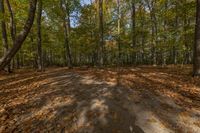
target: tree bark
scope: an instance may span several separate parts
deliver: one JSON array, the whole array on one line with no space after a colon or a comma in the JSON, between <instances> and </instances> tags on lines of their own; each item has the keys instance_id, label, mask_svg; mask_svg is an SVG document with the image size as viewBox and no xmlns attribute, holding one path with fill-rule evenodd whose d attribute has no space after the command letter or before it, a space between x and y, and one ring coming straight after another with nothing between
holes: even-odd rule
<instances>
[{"instance_id":1,"label":"tree bark","mask_svg":"<svg viewBox=\"0 0 200 133\"><path fill-rule=\"evenodd\" d=\"M103 56L104 58L104 52L103 54L104 46L104 31L103 16L103 0L99 0L99 64L101 67L104 63Z\"/></svg>"},{"instance_id":2,"label":"tree bark","mask_svg":"<svg viewBox=\"0 0 200 133\"><path fill-rule=\"evenodd\" d=\"M42 5L42 0L38 0L38 5L37 9L38 7L37 16L37 55L38 53L37 60L38 70L41 71L43 71L43 63L42 48L42 43L41 28L41 23L42 9L43 8Z\"/></svg>"},{"instance_id":3,"label":"tree bark","mask_svg":"<svg viewBox=\"0 0 200 133\"><path fill-rule=\"evenodd\" d=\"M193 71L193 75L196 76L200 76L200 0L197 0L197 4L196 15L196 21L195 36L194 51L194 58Z\"/></svg>"},{"instance_id":4,"label":"tree bark","mask_svg":"<svg viewBox=\"0 0 200 133\"><path fill-rule=\"evenodd\" d=\"M9 47L8 46L7 31L6 29L5 16L4 1L5 0L0 0L0 11L3 17L2 16L1 22L2 36L2 42L4 50L4 54L5 56L6 52L8 52ZM8 69L9 74L11 72L10 63L9 63L7 67Z\"/></svg>"},{"instance_id":5,"label":"tree bark","mask_svg":"<svg viewBox=\"0 0 200 133\"><path fill-rule=\"evenodd\" d=\"M13 11L11 6L9 0L6 0L6 2L10 16L10 32L12 40L12 43L13 45L16 37L16 24L15 23ZM15 67L14 64L15 66L15 60L13 57L13 60L11 64L12 64L12 69L11 67L12 71Z\"/></svg>"},{"instance_id":6,"label":"tree bark","mask_svg":"<svg viewBox=\"0 0 200 133\"><path fill-rule=\"evenodd\" d=\"M157 38L158 29L156 28L158 28L157 25L157 18L155 14L155 4L156 6L155 2L157 1L152 1L146 0L146 2L150 12L150 16L152 23L152 28L151 26L152 30L151 28L152 36L152 63L155 67L157 64L157 60L156 55L157 49L156 51L156 46L158 42L156 41L158 41Z\"/></svg>"},{"instance_id":7,"label":"tree bark","mask_svg":"<svg viewBox=\"0 0 200 133\"><path fill-rule=\"evenodd\" d=\"M10 4L9 0L6 0L7 5L10 15L10 24L11 22L10 27L10 31L13 43L13 45L15 40L16 34L16 24L15 23L13 11Z\"/></svg>"},{"instance_id":8,"label":"tree bark","mask_svg":"<svg viewBox=\"0 0 200 133\"><path fill-rule=\"evenodd\" d=\"M175 23L175 28L177 28L175 35L175 43L173 44L172 55L173 64L176 65L177 63L177 48L176 43L177 45L179 41L178 36L179 36L178 32L179 22L177 21L179 21L178 17L179 19L178 15L179 17L178 12L178 3L176 0L175 7L176 14Z\"/></svg>"},{"instance_id":9,"label":"tree bark","mask_svg":"<svg viewBox=\"0 0 200 133\"><path fill-rule=\"evenodd\" d=\"M62 16L63 22L64 34L65 44L66 54L67 64L69 68L72 68L73 67L72 62L71 50L70 45L70 27L71 29L70 22L70 21L69 5L68 5L69 3L67 2L66 4L65 0L61 0L60 2L62 11Z\"/></svg>"},{"instance_id":10,"label":"tree bark","mask_svg":"<svg viewBox=\"0 0 200 133\"><path fill-rule=\"evenodd\" d=\"M187 15L187 11L185 9L183 12L184 15L183 20L183 26L184 40L184 45L185 49L183 55L184 59L183 63L184 61L184 64L188 64L189 62L189 46L188 41L187 28L189 24L188 21ZM186 1L187 0L184 0L184 4L187 4Z\"/></svg>"},{"instance_id":11,"label":"tree bark","mask_svg":"<svg viewBox=\"0 0 200 133\"><path fill-rule=\"evenodd\" d=\"M136 22L136 17L135 4L135 0L133 0L131 1L132 11L132 46L134 50L133 52L134 64L136 64L136 54L135 50L136 44L136 36L135 32L136 34L135 29L136 24L135 20Z\"/></svg>"},{"instance_id":12,"label":"tree bark","mask_svg":"<svg viewBox=\"0 0 200 133\"><path fill-rule=\"evenodd\" d=\"M4 50L4 54L5 53L8 51L8 44L7 33L5 19L5 15L4 4L4 0L0 0L0 11L3 17L2 16L1 22L2 36L2 42Z\"/></svg>"},{"instance_id":13,"label":"tree bark","mask_svg":"<svg viewBox=\"0 0 200 133\"><path fill-rule=\"evenodd\" d=\"M167 64L166 65L167 61L166 63L167 59L167 54L166 56L167 52L166 50L167 46L167 38L168 40L167 35L164 35L163 40L163 46L165 47L161 48L162 61L162 65L164 68ZM163 31L167 31L168 29L167 21L166 18L162 18L164 19L163 22L164 20L163 24L164 23L163 27ZM166 0L165 5L165 11L167 11L168 7L168 1Z\"/></svg>"},{"instance_id":14,"label":"tree bark","mask_svg":"<svg viewBox=\"0 0 200 133\"><path fill-rule=\"evenodd\" d=\"M120 38L121 34L121 21L120 6L120 0L117 0L117 13L118 17L117 26L117 36L118 50L118 65L122 65L121 49L121 36Z\"/></svg>"},{"instance_id":15,"label":"tree bark","mask_svg":"<svg viewBox=\"0 0 200 133\"><path fill-rule=\"evenodd\" d=\"M71 48L70 43L70 38L71 30L71 26L70 22L71 24L70 19L70 13L69 9L70 11L69 6L69 2L68 0L66 4L65 2L66 8L67 17L66 15L67 19L67 32L68 44L66 48L67 48L67 52L68 62L68 67L71 68L73 67L72 58Z\"/></svg>"},{"instance_id":16,"label":"tree bark","mask_svg":"<svg viewBox=\"0 0 200 133\"><path fill-rule=\"evenodd\" d=\"M24 41L29 33L31 28L33 24L35 13L36 8L37 0L29 0L30 7L29 10L28 18L25 24L23 29L16 38L14 42L13 47L7 51L5 55L0 59L0 70L4 69L4 67L8 65L12 59L16 54L21 47Z\"/></svg>"}]
</instances>

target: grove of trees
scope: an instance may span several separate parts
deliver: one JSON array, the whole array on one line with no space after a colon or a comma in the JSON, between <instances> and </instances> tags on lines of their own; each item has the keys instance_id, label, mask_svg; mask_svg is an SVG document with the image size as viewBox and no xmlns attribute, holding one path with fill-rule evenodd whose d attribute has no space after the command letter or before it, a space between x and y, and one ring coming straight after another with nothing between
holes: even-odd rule
<instances>
[{"instance_id":1,"label":"grove of trees","mask_svg":"<svg viewBox=\"0 0 200 133\"><path fill-rule=\"evenodd\" d=\"M50 0L46 1L42 0L29 0L25 1L19 0L0 0L0 21L1 25L0 48L0 70L5 69L9 71L19 68L30 67L43 71L44 67L53 66L69 66L67 67L90 65L90 66L141 65L160 65L164 66L170 64L194 64L194 75L200 75L200 0L111 0Z\"/></svg>"}]
</instances>

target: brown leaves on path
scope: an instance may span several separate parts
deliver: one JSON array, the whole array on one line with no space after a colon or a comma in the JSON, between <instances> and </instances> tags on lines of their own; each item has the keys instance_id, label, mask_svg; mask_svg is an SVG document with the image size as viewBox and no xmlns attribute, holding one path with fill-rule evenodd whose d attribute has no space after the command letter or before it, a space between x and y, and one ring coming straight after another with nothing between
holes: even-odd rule
<instances>
[{"instance_id":1,"label":"brown leaves on path","mask_svg":"<svg viewBox=\"0 0 200 133\"><path fill-rule=\"evenodd\" d=\"M91 133L132 132L136 132L140 133L145 132L200 132L199 124L200 118L200 78L194 78L190 76L191 66L180 67L176 66L169 66L165 68L142 66L140 67L114 68L97 69L93 68L84 69L80 68L76 68L69 70L66 68L52 68L42 73L35 72L32 70L21 71L8 75L4 72L0 77L0 132L50 132L67 132L78 133L87 132Z\"/></svg>"}]
</instances>

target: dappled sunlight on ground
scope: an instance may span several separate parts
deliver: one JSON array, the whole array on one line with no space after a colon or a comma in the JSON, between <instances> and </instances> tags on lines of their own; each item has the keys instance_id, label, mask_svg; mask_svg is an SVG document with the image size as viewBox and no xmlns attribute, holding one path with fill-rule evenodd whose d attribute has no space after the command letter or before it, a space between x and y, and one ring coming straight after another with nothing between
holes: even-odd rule
<instances>
[{"instance_id":1,"label":"dappled sunlight on ground","mask_svg":"<svg viewBox=\"0 0 200 133\"><path fill-rule=\"evenodd\" d=\"M127 68L87 69L77 69L69 70L65 68L54 69L50 69L43 73L30 72L21 74L17 73L7 77L5 76L0 77L0 132L58 132L81 133L138 133L149 132L147 133L192 132L196 133L200 132L200 87L198 78L193 78L186 74L189 68L184 71L178 68L136 67L138 68Z\"/></svg>"}]
</instances>

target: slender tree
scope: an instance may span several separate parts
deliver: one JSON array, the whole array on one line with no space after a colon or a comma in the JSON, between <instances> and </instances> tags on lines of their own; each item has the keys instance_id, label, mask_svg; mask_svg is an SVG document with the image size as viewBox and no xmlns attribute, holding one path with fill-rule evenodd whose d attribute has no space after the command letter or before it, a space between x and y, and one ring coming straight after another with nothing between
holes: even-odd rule
<instances>
[{"instance_id":1,"label":"slender tree","mask_svg":"<svg viewBox=\"0 0 200 133\"><path fill-rule=\"evenodd\" d=\"M37 45L38 43L37 48L37 52L38 56L37 59L38 69L39 71L43 71L43 63L42 48L42 43L41 28L41 23L42 9L43 2L42 0L38 0L38 5L37 9L38 7L37 16Z\"/></svg>"},{"instance_id":2,"label":"slender tree","mask_svg":"<svg viewBox=\"0 0 200 133\"><path fill-rule=\"evenodd\" d=\"M60 0L60 1L62 12L63 25L64 31L65 46L66 52L66 56L68 67L71 68L73 67L72 62L72 58L70 44L70 28L71 30L70 21L70 12L69 5L69 1L66 2L65 0Z\"/></svg>"},{"instance_id":3,"label":"slender tree","mask_svg":"<svg viewBox=\"0 0 200 133\"><path fill-rule=\"evenodd\" d=\"M135 20L136 22L136 13L135 9L136 11L135 6L135 0L131 0L132 13L131 18L132 16L131 20L132 18L132 46L134 50L136 46L136 37L135 32L136 34L135 30L136 24ZM133 58L134 63L136 63L136 53L137 52L133 51L133 56L134 60Z\"/></svg>"},{"instance_id":4,"label":"slender tree","mask_svg":"<svg viewBox=\"0 0 200 133\"><path fill-rule=\"evenodd\" d=\"M200 76L200 0L196 0L197 4L196 15L196 21L195 36L194 51L194 60L193 71L193 75L196 76Z\"/></svg>"},{"instance_id":5,"label":"slender tree","mask_svg":"<svg viewBox=\"0 0 200 133\"><path fill-rule=\"evenodd\" d=\"M150 0L145 0L147 4L148 8L150 12L150 16L152 23L151 32L152 38L151 42L152 40L151 44L152 42L152 64L155 65L156 65L157 61L156 54L156 46L158 41L157 39L158 31L157 27L158 28L157 22L157 18L155 13L156 3L158 1Z\"/></svg>"},{"instance_id":6,"label":"slender tree","mask_svg":"<svg viewBox=\"0 0 200 133\"><path fill-rule=\"evenodd\" d=\"M2 36L2 42L4 49L4 54L5 56L6 52L8 52L8 47L9 49L8 44L7 33L6 26L5 17L4 0L0 0L0 11L3 17L2 16L1 22ZM8 65L8 71L10 74L11 71L10 66L10 62Z\"/></svg>"},{"instance_id":7,"label":"slender tree","mask_svg":"<svg viewBox=\"0 0 200 133\"><path fill-rule=\"evenodd\" d=\"M13 45L15 40L16 34L16 26L14 16L14 14L11 6L9 0L5 0L7 5L8 10L10 15L10 33L11 35L12 43ZM14 69L15 63L15 58L13 58L12 67L12 71ZM16 58L18 59L18 57ZM18 60L17 61L18 64Z\"/></svg>"},{"instance_id":8,"label":"slender tree","mask_svg":"<svg viewBox=\"0 0 200 133\"><path fill-rule=\"evenodd\" d=\"M9 0L6 0L6 2L10 16L10 31L13 43L14 43L16 35L16 26L14 16L13 11L10 4Z\"/></svg>"},{"instance_id":9,"label":"slender tree","mask_svg":"<svg viewBox=\"0 0 200 133\"><path fill-rule=\"evenodd\" d=\"M118 18L117 23L117 35L118 49L118 63L120 66L122 62L121 59L121 55L122 57L121 52L121 19L120 4L120 0L117 0L117 14Z\"/></svg>"},{"instance_id":10,"label":"slender tree","mask_svg":"<svg viewBox=\"0 0 200 133\"><path fill-rule=\"evenodd\" d=\"M162 66L165 67L166 65L166 55L167 53L164 48L161 49L161 53L162 57L161 55L162 59ZM168 26L167 23L166 18L163 18L163 31L167 31L168 30ZM166 47L167 45L167 35L166 33L163 37L163 46ZM166 11L168 8L168 0L166 0L164 6L165 4L164 10Z\"/></svg>"},{"instance_id":11,"label":"slender tree","mask_svg":"<svg viewBox=\"0 0 200 133\"><path fill-rule=\"evenodd\" d=\"M104 56L104 50L103 52L104 48L104 31L103 16L103 0L99 0L98 3L99 1L99 11L98 9L99 13L99 64L101 67L104 63L104 58L103 60Z\"/></svg>"},{"instance_id":12,"label":"slender tree","mask_svg":"<svg viewBox=\"0 0 200 133\"><path fill-rule=\"evenodd\" d=\"M0 60L0 70L4 69L11 61L21 47L24 41L29 33L31 28L33 24L35 13L36 8L37 0L29 0L29 4L30 6L28 14L28 18L25 24L23 29L16 38L15 40L12 48L8 50Z\"/></svg>"}]
</instances>

